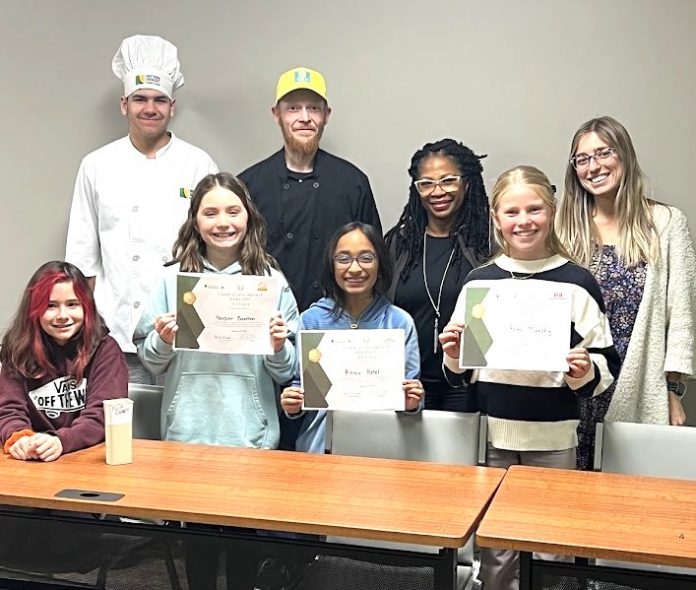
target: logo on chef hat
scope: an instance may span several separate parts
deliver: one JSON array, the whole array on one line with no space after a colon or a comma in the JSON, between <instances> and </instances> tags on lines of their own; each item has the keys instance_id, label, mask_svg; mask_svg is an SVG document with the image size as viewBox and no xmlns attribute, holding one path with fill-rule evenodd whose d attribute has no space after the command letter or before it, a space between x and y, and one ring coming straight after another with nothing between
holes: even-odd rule
<instances>
[{"instance_id":1,"label":"logo on chef hat","mask_svg":"<svg viewBox=\"0 0 696 590\"><path fill-rule=\"evenodd\" d=\"M153 74L136 74L135 79L135 84L140 85L147 84L160 85L160 76Z\"/></svg>"}]
</instances>

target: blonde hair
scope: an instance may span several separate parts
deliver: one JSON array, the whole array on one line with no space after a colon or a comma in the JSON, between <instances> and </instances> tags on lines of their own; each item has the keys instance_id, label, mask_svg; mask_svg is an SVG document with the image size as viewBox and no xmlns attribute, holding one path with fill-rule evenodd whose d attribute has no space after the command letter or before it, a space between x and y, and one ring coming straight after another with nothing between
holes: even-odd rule
<instances>
[{"instance_id":1,"label":"blonde hair","mask_svg":"<svg viewBox=\"0 0 696 590\"><path fill-rule=\"evenodd\" d=\"M585 135L594 132L610 147L614 149L622 170L619 186L614 203L618 226L617 253L627 265L632 266L642 262L656 263L659 259L659 243L652 213L651 200L647 198L648 189L646 179L637 161L636 154L630 136L623 125L611 117L603 116L584 123L575 134L571 144L570 157L575 155L580 141ZM593 220L595 209L595 197L583 187L570 160L566 168L564 193L559 208L558 221L558 231L560 238L580 264L589 268L595 248L602 242Z\"/></svg>"},{"instance_id":2,"label":"blonde hair","mask_svg":"<svg viewBox=\"0 0 696 590\"><path fill-rule=\"evenodd\" d=\"M520 165L501 173L492 190L490 207L492 217L494 216L504 195L514 186L524 186L530 188L538 196L550 210L550 225L545 245L550 255L559 255L572 261L572 257L563 245L555 231L554 222L556 211L556 200L553 188L547 176L538 169L532 166ZM499 250L509 255L509 250L501 232L494 223L493 236Z\"/></svg>"}]
</instances>

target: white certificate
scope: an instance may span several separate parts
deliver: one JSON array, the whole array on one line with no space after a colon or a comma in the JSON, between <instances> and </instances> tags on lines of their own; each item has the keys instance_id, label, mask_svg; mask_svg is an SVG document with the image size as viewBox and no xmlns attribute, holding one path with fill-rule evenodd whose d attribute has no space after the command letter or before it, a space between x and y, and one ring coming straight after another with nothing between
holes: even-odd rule
<instances>
[{"instance_id":1,"label":"white certificate","mask_svg":"<svg viewBox=\"0 0 696 590\"><path fill-rule=\"evenodd\" d=\"M269 354L273 353L269 327L271 317L276 313L278 286L276 278L267 276L230 275L207 273L178 273L177 278L177 318L178 330L175 335L174 348L180 349L232 354Z\"/></svg>"},{"instance_id":2,"label":"white certificate","mask_svg":"<svg viewBox=\"0 0 696 590\"><path fill-rule=\"evenodd\" d=\"M460 362L460 368L476 368L539 371L568 371L566 356L570 348L571 310L572 294L566 286L548 282L525 282L521 280L489 281L476 281L475 285L464 287L465 291L465 330L462 336Z\"/></svg>"},{"instance_id":3,"label":"white certificate","mask_svg":"<svg viewBox=\"0 0 696 590\"><path fill-rule=\"evenodd\" d=\"M304 409L355 410L405 410L405 400L403 386L405 363L405 334L403 329L351 329L319 331L315 330L300 331L298 335L300 358L301 383L304 391Z\"/></svg>"}]
</instances>

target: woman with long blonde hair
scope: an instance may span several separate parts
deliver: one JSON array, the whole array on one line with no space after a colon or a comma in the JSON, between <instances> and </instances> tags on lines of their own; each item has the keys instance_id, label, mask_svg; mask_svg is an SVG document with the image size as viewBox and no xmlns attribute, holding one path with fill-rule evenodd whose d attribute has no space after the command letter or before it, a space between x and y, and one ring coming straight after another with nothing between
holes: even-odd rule
<instances>
[{"instance_id":1,"label":"woman with long blonde hair","mask_svg":"<svg viewBox=\"0 0 696 590\"><path fill-rule=\"evenodd\" d=\"M684 379L695 372L694 346L696 311L696 257L687 222L682 212L650 198L646 180L638 163L630 136L623 125L611 117L603 116L584 123L573 137L565 180L565 190L559 209L557 225L560 238L577 261L590 269L600 284L606 305L614 342L623 360L623 367L617 383L602 396L582 401L578 462L580 468L592 468L595 424L604 420L681 425L686 421L681 399L685 389Z\"/></svg>"}]
</instances>

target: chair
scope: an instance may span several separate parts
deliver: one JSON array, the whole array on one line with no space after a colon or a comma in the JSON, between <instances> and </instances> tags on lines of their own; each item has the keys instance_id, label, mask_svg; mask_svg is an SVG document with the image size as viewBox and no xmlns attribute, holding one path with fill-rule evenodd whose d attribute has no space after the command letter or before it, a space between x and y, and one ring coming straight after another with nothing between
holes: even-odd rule
<instances>
[{"instance_id":1,"label":"chair","mask_svg":"<svg viewBox=\"0 0 696 590\"><path fill-rule=\"evenodd\" d=\"M696 462L694 462L694 451L696 447L696 429L691 427L676 427L664 425L608 422L597 425L595 460L594 471L682 479L696 479Z\"/></svg>"},{"instance_id":2,"label":"chair","mask_svg":"<svg viewBox=\"0 0 696 590\"><path fill-rule=\"evenodd\" d=\"M351 411L337 411L328 414L327 419L331 421L331 428L327 428L327 438L331 441L330 451L334 454L409 460L462 465L485 465L486 433L486 420L478 413L465 413L427 410L415 414L386 411L365 412Z\"/></svg>"},{"instance_id":3,"label":"chair","mask_svg":"<svg viewBox=\"0 0 696 590\"><path fill-rule=\"evenodd\" d=\"M36 587L31 582L47 581L53 585L66 584L72 586L106 590L107 578L113 570L121 570L116 577L131 582L140 579L144 573L152 576L153 564L145 564L144 558L154 557L148 548L157 549L157 557L162 558L173 590L181 590L169 545L159 539L151 540L143 536L97 532L89 525L89 521L100 515L81 514L82 524L78 518L71 524L55 521L49 524L43 519L56 511L41 509L31 509L3 507L8 516L24 516L18 520L3 521L3 533L0 537L0 572L10 575L12 579L27 581L27 587ZM34 518L28 518L22 513L27 513ZM65 513L74 518L75 513ZM96 571L96 578L92 583L93 576Z\"/></svg>"},{"instance_id":4,"label":"chair","mask_svg":"<svg viewBox=\"0 0 696 590\"><path fill-rule=\"evenodd\" d=\"M696 463L693 458L696 447L696 428L663 425L611 422L597 424L594 470L603 472L677 479L696 479ZM639 569L696 575L696 569L661 565L617 562L606 560L596 560L596 564L618 566L629 566L634 569Z\"/></svg>"},{"instance_id":5,"label":"chair","mask_svg":"<svg viewBox=\"0 0 696 590\"><path fill-rule=\"evenodd\" d=\"M464 413L428 410L416 414L402 413L390 411L361 412L357 411L335 411L327 415L327 444L332 454L421 461L449 464L468 465L484 465L487 434L486 419L478 413ZM464 588L470 581L474 561L473 537L459 552L457 575L457 588ZM415 546L402 543L380 542L349 538L329 538L328 540L350 544L413 550ZM435 552L433 547L417 546L417 550L423 552Z\"/></svg>"},{"instance_id":6,"label":"chair","mask_svg":"<svg viewBox=\"0 0 696 590\"><path fill-rule=\"evenodd\" d=\"M129 383L129 398L134 402L133 425L133 437L139 439L161 440L161 424L160 419L163 388L162 386Z\"/></svg>"}]
</instances>

